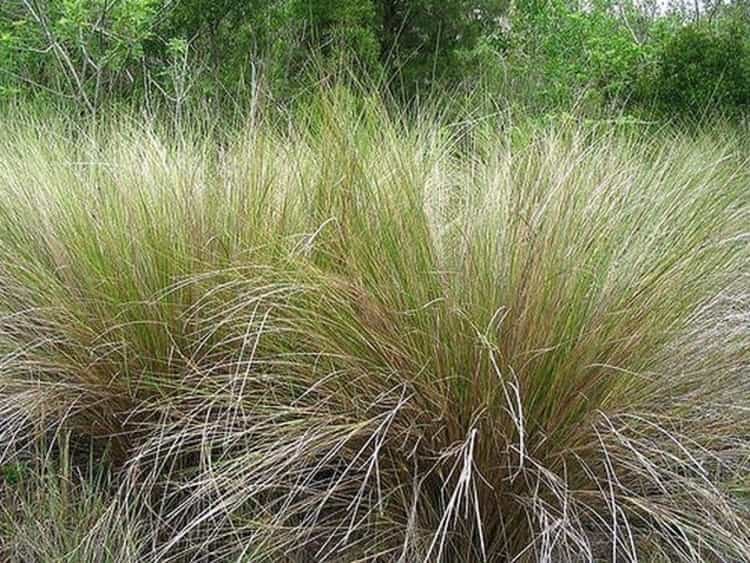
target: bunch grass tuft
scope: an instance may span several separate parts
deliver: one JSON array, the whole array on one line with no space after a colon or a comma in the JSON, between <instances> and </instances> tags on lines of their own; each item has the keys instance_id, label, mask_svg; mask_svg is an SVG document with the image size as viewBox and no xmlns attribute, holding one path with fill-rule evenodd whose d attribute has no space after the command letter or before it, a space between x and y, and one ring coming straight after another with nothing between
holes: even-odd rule
<instances>
[{"instance_id":1,"label":"bunch grass tuft","mask_svg":"<svg viewBox=\"0 0 750 563\"><path fill-rule=\"evenodd\" d=\"M50 436L67 435L74 453L107 452L109 511L141 507L132 561L641 561L661 557L671 561L750 561L750 513L747 498L750 451L750 174L739 138L665 130L649 134L577 123L513 130L488 120L450 124L438 111L399 115L384 102L333 89L288 121L259 112L241 130L218 136L199 127L176 134L124 119L92 126L9 117L0 144L0 463L29 459ZM16 546L30 546L25 516L11 534Z\"/></svg>"}]
</instances>

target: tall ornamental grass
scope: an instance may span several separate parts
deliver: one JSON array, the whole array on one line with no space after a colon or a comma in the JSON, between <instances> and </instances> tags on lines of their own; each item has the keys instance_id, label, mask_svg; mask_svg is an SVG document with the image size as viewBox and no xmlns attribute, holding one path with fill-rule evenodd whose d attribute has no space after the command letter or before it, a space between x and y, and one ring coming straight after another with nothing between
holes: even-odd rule
<instances>
[{"instance_id":1,"label":"tall ornamental grass","mask_svg":"<svg viewBox=\"0 0 750 563\"><path fill-rule=\"evenodd\" d=\"M8 465L64 456L72 465L96 458L108 471L106 501L90 501L108 526L103 537L134 538L124 551L134 561L415 562L750 561L750 355L750 174L741 139L731 134L635 133L577 125L551 126L520 135L487 122L451 124L432 114L401 116L370 100L354 101L333 92L288 122L258 116L232 135L201 135L199 128L176 135L131 121L80 127L26 117L7 118L0 139L0 461ZM24 559L13 547L34 545L21 521L6 556ZM115 524L111 510L140 515L130 532ZM45 510L45 502L25 503L26 510ZM55 518L35 519L54 529Z\"/></svg>"}]
</instances>

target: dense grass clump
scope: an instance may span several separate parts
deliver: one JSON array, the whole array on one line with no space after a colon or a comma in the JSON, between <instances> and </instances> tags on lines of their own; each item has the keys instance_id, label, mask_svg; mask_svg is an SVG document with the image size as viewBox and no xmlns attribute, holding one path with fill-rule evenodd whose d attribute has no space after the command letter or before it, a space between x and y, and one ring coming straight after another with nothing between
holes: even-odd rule
<instances>
[{"instance_id":1,"label":"dense grass clump","mask_svg":"<svg viewBox=\"0 0 750 563\"><path fill-rule=\"evenodd\" d=\"M158 128L125 123L80 129L26 119L7 120L0 148L0 453L6 465L60 458L74 468L101 459L108 477L75 489L95 498L93 514L107 538L117 538L132 561L521 561L750 560L750 506L745 500L750 443L750 309L749 276L750 174L739 140L663 131L649 136L573 125L552 127L518 136L484 124L451 126L434 117L401 119L374 102L357 103L333 94L282 128L258 118L230 139L159 133ZM23 560L25 516L9 525L8 557ZM127 514L128 530L109 522L112 509ZM49 502L28 503L15 491L20 506L46 511Z\"/></svg>"}]
</instances>

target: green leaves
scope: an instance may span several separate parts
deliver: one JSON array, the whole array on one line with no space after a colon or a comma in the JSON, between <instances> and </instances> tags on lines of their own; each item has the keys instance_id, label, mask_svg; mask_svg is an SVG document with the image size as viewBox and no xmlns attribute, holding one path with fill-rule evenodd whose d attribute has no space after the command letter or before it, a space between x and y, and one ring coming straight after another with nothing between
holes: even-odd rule
<instances>
[{"instance_id":1,"label":"green leaves","mask_svg":"<svg viewBox=\"0 0 750 563\"><path fill-rule=\"evenodd\" d=\"M738 21L726 21L713 24L696 24L687 26L679 30L665 41L663 48L658 54L659 70L654 94L663 110L691 113L702 113L713 108L720 108L729 112L743 111L750 107L750 74L748 64L750 57L749 24Z\"/></svg>"},{"instance_id":2,"label":"green leaves","mask_svg":"<svg viewBox=\"0 0 750 563\"><path fill-rule=\"evenodd\" d=\"M27 475L29 471L28 467L23 463L18 462L16 463L11 463L0 465L0 480L8 485L13 486L17 485L23 481Z\"/></svg>"},{"instance_id":3,"label":"green leaves","mask_svg":"<svg viewBox=\"0 0 750 563\"><path fill-rule=\"evenodd\" d=\"M366 84L385 84L404 101L448 88L460 103L475 103L478 89L494 108L498 102L539 111L565 111L574 105L594 112L627 107L637 113L655 108L667 114L699 115L707 104L736 115L746 112L750 95L750 21L747 11L736 5L718 5L696 25L678 14L662 15L632 1L597 0L584 8L578 1L548 0L514 3L504 0L460 0L440 2L433 0L179 0L49 0L45 2L5 1L0 9L0 91L50 95L73 101L93 112L104 102L165 103L229 100L233 108L260 84L268 85L277 99L296 99L322 76L343 72ZM179 59L183 95L174 95L174 62Z\"/></svg>"}]
</instances>

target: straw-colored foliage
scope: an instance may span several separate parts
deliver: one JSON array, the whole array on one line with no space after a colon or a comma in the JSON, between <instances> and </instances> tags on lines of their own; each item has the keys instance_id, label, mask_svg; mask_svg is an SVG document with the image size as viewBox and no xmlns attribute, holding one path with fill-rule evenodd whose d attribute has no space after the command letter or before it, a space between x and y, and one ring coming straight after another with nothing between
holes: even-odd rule
<instances>
[{"instance_id":1,"label":"straw-colored foliage","mask_svg":"<svg viewBox=\"0 0 750 563\"><path fill-rule=\"evenodd\" d=\"M25 118L7 119L0 143L0 454L7 465L34 459L38 444L64 432L75 452L107 451L108 494L117 500L93 514L99 523L113 510L144 513L136 532L107 530L133 539L133 561L546 562L583 561L750 561L750 513L745 498L750 440L750 252L750 174L739 139L665 131L645 135L578 125L548 127L517 136L489 123L442 124L439 116L395 117L379 104L332 94L284 126L257 117L237 135L161 134L159 128L125 123L78 128ZM10 549L29 547L28 514L8 537Z\"/></svg>"}]
</instances>

